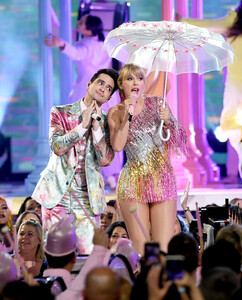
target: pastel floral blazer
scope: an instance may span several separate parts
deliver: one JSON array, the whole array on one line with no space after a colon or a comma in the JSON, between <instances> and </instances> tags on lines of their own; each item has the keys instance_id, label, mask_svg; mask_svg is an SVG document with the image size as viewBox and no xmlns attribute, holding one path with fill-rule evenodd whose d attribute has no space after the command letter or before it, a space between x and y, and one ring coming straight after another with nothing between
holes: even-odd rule
<instances>
[{"instance_id":1,"label":"pastel floral blazer","mask_svg":"<svg viewBox=\"0 0 242 300\"><path fill-rule=\"evenodd\" d=\"M80 110L80 99L77 103L60 106L54 106L51 110L49 139L51 150L49 162L47 166L41 174L41 177L33 193L32 198L39 202L43 206L50 209L56 206L61 200L67 191L74 176L78 161L78 147L82 147L82 140L87 139L85 162L85 168L88 191L89 200L91 208L94 214L98 215L106 209L106 202L104 190L104 183L101 172L101 166L106 166L110 165L114 157L114 152L111 147L107 117L107 113L102 110L102 119L100 123L103 136L97 144L94 144L91 128L89 133L80 138L76 127L82 122L82 116Z\"/></svg>"}]
</instances>

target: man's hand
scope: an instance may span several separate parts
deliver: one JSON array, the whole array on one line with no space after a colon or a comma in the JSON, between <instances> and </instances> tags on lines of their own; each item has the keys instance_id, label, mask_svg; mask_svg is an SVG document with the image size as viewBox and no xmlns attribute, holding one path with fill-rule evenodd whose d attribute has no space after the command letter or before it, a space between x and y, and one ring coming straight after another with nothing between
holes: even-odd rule
<instances>
[{"instance_id":1,"label":"man's hand","mask_svg":"<svg viewBox=\"0 0 242 300\"><path fill-rule=\"evenodd\" d=\"M99 228L95 228L94 230L93 243L94 245L98 245L102 246L106 248L108 248L108 239L107 235L104 230L103 230Z\"/></svg>"},{"instance_id":2,"label":"man's hand","mask_svg":"<svg viewBox=\"0 0 242 300\"><path fill-rule=\"evenodd\" d=\"M24 281L30 286L39 286L39 283L35 280L33 275L30 273L25 272L23 273L24 279Z\"/></svg>"},{"instance_id":3,"label":"man's hand","mask_svg":"<svg viewBox=\"0 0 242 300\"><path fill-rule=\"evenodd\" d=\"M171 285L171 282L169 281L165 281L163 282L163 286L161 289L159 286L159 280L162 267L157 265L153 265L155 266L152 266L149 272L147 277L148 295L148 300L163 300L166 295Z\"/></svg>"},{"instance_id":4,"label":"man's hand","mask_svg":"<svg viewBox=\"0 0 242 300\"><path fill-rule=\"evenodd\" d=\"M94 111L95 107L95 103L93 102L90 106L86 107L88 108L84 110L82 116L83 117L82 124L82 128L89 128L87 127L91 126L92 121L92 117L91 116Z\"/></svg>"},{"instance_id":5,"label":"man's hand","mask_svg":"<svg viewBox=\"0 0 242 300\"><path fill-rule=\"evenodd\" d=\"M100 108L95 100L93 101L95 106L94 111L95 113L101 117L102 117L101 109L101 105ZM96 131L100 126L100 121L98 121L94 119L92 122L92 126L94 131Z\"/></svg>"}]
</instances>

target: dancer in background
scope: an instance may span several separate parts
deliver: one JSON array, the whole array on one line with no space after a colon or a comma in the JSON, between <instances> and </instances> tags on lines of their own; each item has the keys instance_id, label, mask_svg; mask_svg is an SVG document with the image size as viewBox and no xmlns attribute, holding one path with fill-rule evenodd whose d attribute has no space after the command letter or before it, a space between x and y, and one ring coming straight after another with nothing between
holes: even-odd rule
<instances>
[{"instance_id":1,"label":"dancer in background","mask_svg":"<svg viewBox=\"0 0 242 300\"><path fill-rule=\"evenodd\" d=\"M48 230L52 224L57 222L61 219L68 213L73 213L76 219L75 224L81 248L86 253L90 253L92 248L93 226L87 218L79 205L68 190L70 186L92 218L99 224L99 215L106 210L106 200L104 190L104 184L100 169L103 166L108 166L112 162L114 155L110 142L107 114L101 108L102 104L108 101L117 87L117 83L118 73L112 69L101 69L92 77L87 86L87 93L84 98L75 103L61 106L55 106L51 109L50 124L50 133L49 138L51 150L50 159L46 169L41 173L41 177L32 196L32 197L42 205L42 217L44 229ZM100 122L95 119L94 112L100 118Z\"/></svg>"},{"instance_id":2,"label":"dancer in background","mask_svg":"<svg viewBox=\"0 0 242 300\"><path fill-rule=\"evenodd\" d=\"M220 121L221 127L226 133L231 144L238 153L239 160L239 164L238 168L241 179L242 177L242 121L241 123L242 115L242 50L241 52L242 44L242 0L239 6L233 11L229 11L227 15L220 19L209 20L207 19L202 20L182 18L180 14L176 12L176 21L184 21L190 24L202 27L206 27L210 28L214 31L224 34L228 41L234 49L235 55L234 64L228 66L224 93L223 108Z\"/></svg>"},{"instance_id":3,"label":"dancer in background","mask_svg":"<svg viewBox=\"0 0 242 300\"><path fill-rule=\"evenodd\" d=\"M174 117L168 105L162 109L162 97L153 96L149 97L143 95L145 87L145 76L141 68L132 64L122 66L118 80L119 90L121 99L121 103L109 110L108 117L110 132L111 145L115 151L120 151L125 150L127 157L127 161L120 174L117 189L117 197L129 234L134 246L139 253L143 254L144 248L145 238L135 219L130 213L130 207L135 206L138 215L142 222L147 233L151 231L153 240L159 242L161 250L166 251L169 240L173 236L177 205L177 196L175 176L171 165L169 156L172 151L178 153L179 147L185 148L186 138L186 134L184 130ZM171 132L171 136L168 142L163 142L158 133L158 129L163 118L165 124L164 129L165 133L168 127ZM132 118L130 109L133 105L134 110Z\"/></svg>"},{"instance_id":4,"label":"dancer in background","mask_svg":"<svg viewBox=\"0 0 242 300\"><path fill-rule=\"evenodd\" d=\"M69 57L74 61L76 69L77 74L77 78L73 88L70 93L70 97L69 99L71 103L77 101L86 95L86 87L92 75L100 69L107 68L111 68L111 59L103 48L104 35L103 32L103 22L99 17L91 15L84 15L81 19L77 21L77 32L82 35L82 39L80 41L76 41L74 45L72 45L59 37L54 35L50 35L49 37L45 38L44 42L47 47L59 47L61 52Z\"/></svg>"},{"instance_id":5,"label":"dancer in background","mask_svg":"<svg viewBox=\"0 0 242 300\"><path fill-rule=\"evenodd\" d=\"M83 37L79 41L75 41L74 45L72 45L66 41L55 35L51 35L44 40L46 47L59 47L61 52L69 57L74 61L77 77L69 97L70 103L75 102L85 96L87 84L94 73L103 68L110 68L112 63L111 59L103 48L104 41L103 24L102 20L98 16L90 15L83 15L80 20L77 20L77 27L76 31ZM116 177L119 173L123 165L123 154L118 152L115 156L114 161L112 165L102 170L103 175L107 184L113 189L116 187ZM103 105L102 109L107 112L110 108L118 103L119 99L118 95L115 92L111 100ZM52 31L58 34L59 22L52 7L51 19L52 17Z\"/></svg>"}]
</instances>

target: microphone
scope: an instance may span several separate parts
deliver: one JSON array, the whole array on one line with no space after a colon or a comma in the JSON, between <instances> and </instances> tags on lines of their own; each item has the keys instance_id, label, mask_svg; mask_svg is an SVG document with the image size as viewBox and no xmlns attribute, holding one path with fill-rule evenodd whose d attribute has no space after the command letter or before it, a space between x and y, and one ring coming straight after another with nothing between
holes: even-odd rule
<instances>
[{"instance_id":1,"label":"microphone","mask_svg":"<svg viewBox=\"0 0 242 300\"><path fill-rule=\"evenodd\" d=\"M98 121L101 121L101 117L97 114L94 112L93 112L91 116L93 120L94 119Z\"/></svg>"},{"instance_id":2,"label":"microphone","mask_svg":"<svg viewBox=\"0 0 242 300\"><path fill-rule=\"evenodd\" d=\"M134 111L134 107L131 103L129 106L128 115L128 121L131 122L132 120L133 115Z\"/></svg>"},{"instance_id":3,"label":"microphone","mask_svg":"<svg viewBox=\"0 0 242 300\"><path fill-rule=\"evenodd\" d=\"M129 105L128 114L128 121L130 122L132 121L133 113L134 115L134 110L135 108L133 104L131 104ZM131 95L131 96L137 103L138 96L136 92L132 92Z\"/></svg>"}]
</instances>

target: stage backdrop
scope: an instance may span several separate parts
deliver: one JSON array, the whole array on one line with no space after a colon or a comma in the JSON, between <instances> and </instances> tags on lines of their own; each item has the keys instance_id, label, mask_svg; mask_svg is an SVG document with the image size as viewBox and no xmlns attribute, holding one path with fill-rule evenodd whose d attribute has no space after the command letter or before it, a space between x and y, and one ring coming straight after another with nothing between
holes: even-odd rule
<instances>
[{"instance_id":1,"label":"stage backdrop","mask_svg":"<svg viewBox=\"0 0 242 300\"><path fill-rule=\"evenodd\" d=\"M0 131L7 137L11 137L11 147L12 173L21 174L29 173L33 169L32 162L36 152L37 138L38 131L37 94L38 78L37 74L38 66L38 0L1 0L0 9L0 38L1 42L0 53ZM208 131L212 132L219 123L219 117L222 109L223 91L223 73L213 72L205 75L206 83L205 91L206 95L206 126ZM149 1L145 0L130 0L130 21L138 20L157 21L161 19L161 0L155 0ZM236 6L239 1L231 0L215 0L213 1L204 1L204 18L216 18L224 16L229 9ZM59 49L54 49L54 104L59 104L59 80L58 75L59 53ZM73 26L75 26L78 8L78 0L72 0L72 14ZM215 153L212 158L221 164L226 162L226 152L221 153ZM52 0L52 4L59 17L58 0ZM6 158L3 155L0 159L0 168ZM119 1L120 4L125 1Z\"/></svg>"}]
</instances>

